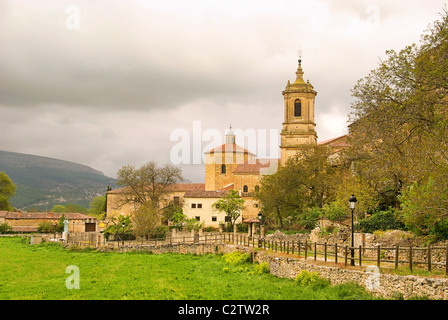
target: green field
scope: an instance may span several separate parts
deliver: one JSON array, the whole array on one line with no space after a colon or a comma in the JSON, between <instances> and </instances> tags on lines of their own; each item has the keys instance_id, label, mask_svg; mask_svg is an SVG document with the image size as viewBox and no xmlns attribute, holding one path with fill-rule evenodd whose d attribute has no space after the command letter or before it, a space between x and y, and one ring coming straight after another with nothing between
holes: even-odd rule
<instances>
[{"instance_id":1,"label":"green field","mask_svg":"<svg viewBox=\"0 0 448 320\"><path fill-rule=\"evenodd\" d=\"M227 265L221 255L193 255L134 253L106 253L94 251L80 251L66 249L60 245L49 243L38 245L29 245L21 237L0 238L0 300L97 300L221 300L312 300L373 299L361 286L350 284L334 286L325 285L315 286L300 286L292 280L278 278L268 273L258 274L253 272L255 264L246 263L238 266ZM67 266L76 266L79 270L79 289L68 289L65 282L72 273L66 273Z\"/></svg>"}]
</instances>

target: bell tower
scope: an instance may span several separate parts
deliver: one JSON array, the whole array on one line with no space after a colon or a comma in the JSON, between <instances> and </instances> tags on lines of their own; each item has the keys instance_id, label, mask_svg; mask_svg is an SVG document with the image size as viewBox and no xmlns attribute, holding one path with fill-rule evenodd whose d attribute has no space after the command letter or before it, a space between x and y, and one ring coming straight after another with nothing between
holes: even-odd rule
<instances>
[{"instance_id":1,"label":"bell tower","mask_svg":"<svg viewBox=\"0 0 448 320\"><path fill-rule=\"evenodd\" d=\"M281 134L281 165L285 165L289 158L296 155L304 145L313 145L317 144L317 134L315 130L315 120L314 116L315 100L317 93L309 81L305 82L303 78L303 71L301 65L302 59L298 60L298 68L296 72L296 80L292 84L288 81L286 88L282 93L284 97L284 117L283 128Z\"/></svg>"}]
</instances>

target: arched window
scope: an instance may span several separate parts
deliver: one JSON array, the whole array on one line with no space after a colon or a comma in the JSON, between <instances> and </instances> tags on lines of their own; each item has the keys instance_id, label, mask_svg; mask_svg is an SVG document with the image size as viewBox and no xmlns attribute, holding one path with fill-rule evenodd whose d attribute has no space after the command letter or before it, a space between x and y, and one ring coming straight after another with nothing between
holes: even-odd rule
<instances>
[{"instance_id":1,"label":"arched window","mask_svg":"<svg viewBox=\"0 0 448 320\"><path fill-rule=\"evenodd\" d=\"M221 174L226 174L226 165L222 165L221 168Z\"/></svg>"},{"instance_id":2,"label":"arched window","mask_svg":"<svg viewBox=\"0 0 448 320\"><path fill-rule=\"evenodd\" d=\"M301 100L297 99L294 104L294 116L297 117L301 117L302 115L302 111Z\"/></svg>"},{"instance_id":3,"label":"arched window","mask_svg":"<svg viewBox=\"0 0 448 320\"><path fill-rule=\"evenodd\" d=\"M258 193L260 189L260 188L257 184L254 189L256 193L257 192Z\"/></svg>"},{"instance_id":4,"label":"arched window","mask_svg":"<svg viewBox=\"0 0 448 320\"><path fill-rule=\"evenodd\" d=\"M248 191L248 187L249 186L245 185L243 187L243 192L247 193Z\"/></svg>"}]
</instances>

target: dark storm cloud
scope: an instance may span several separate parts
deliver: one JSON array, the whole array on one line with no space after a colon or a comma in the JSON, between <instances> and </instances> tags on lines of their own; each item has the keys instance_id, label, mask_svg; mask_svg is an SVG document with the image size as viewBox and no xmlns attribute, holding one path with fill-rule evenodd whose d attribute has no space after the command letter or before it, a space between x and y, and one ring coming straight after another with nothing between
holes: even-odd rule
<instances>
[{"instance_id":1,"label":"dark storm cloud","mask_svg":"<svg viewBox=\"0 0 448 320\"><path fill-rule=\"evenodd\" d=\"M219 26L210 21L210 27L206 29L196 25L189 19L180 21L171 15L146 9L146 18L120 6L114 1L109 11L101 10L84 2L79 5L81 22L79 30L71 30L66 27L67 14L63 11L64 6L43 10L36 7L19 5L4 11L0 33L1 48L0 71L0 104L14 106L28 106L56 104L84 107L105 107L115 109L151 109L176 107L180 104L200 98L240 95L251 91L257 86L266 86L266 79L258 79L256 61L246 58L251 45L245 44L226 33L229 29L225 25Z\"/></svg>"},{"instance_id":2,"label":"dark storm cloud","mask_svg":"<svg viewBox=\"0 0 448 320\"><path fill-rule=\"evenodd\" d=\"M303 50L303 66L306 78L311 81L318 93L316 100L316 123L320 141L346 133L344 120L350 108L350 89L373 69L388 48L398 50L418 39L427 25L436 19L444 1L328 0L239 1L179 0L152 1L148 0L0 0L0 150L37 154L87 164L113 177L122 164L139 165L151 160L168 164L171 146L170 133L178 128L191 132L193 121L200 121L203 128L212 128L223 132L231 122L238 129L281 129L283 117L283 91L288 80L295 81L299 45ZM67 28L69 15L66 11L71 5L79 9L79 29ZM200 166L185 168L187 178L199 183L204 180L195 178Z\"/></svg>"}]
</instances>

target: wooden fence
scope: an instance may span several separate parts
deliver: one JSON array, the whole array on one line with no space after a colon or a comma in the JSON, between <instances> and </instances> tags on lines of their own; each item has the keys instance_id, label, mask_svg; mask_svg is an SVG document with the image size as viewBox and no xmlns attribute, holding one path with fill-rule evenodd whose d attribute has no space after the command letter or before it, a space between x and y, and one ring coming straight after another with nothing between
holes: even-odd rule
<instances>
[{"instance_id":1,"label":"wooden fence","mask_svg":"<svg viewBox=\"0 0 448 320\"><path fill-rule=\"evenodd\" d=\"M156 239L123 240L119 238L113 241L99 240L92 234L83 240L71 235L68 239L69 244L89 246L136 247L178 244L213 244L226 243L251 247L299 256L304 259L338 264L363 266L365 264L374 265L398 269L400 265L406 267L412 272L415 267L422 266L430 272L434 268L443 269L448 276L448 246L402 247L396 245L392 247L368 247L362 246L352 247L347 245L323 243L304 241L282 241L270 240L265 238L251 237L245 234L231 233L205 233L201 235L197 234L193 236L171 237Z\"/></svg>"}]
</instances>

